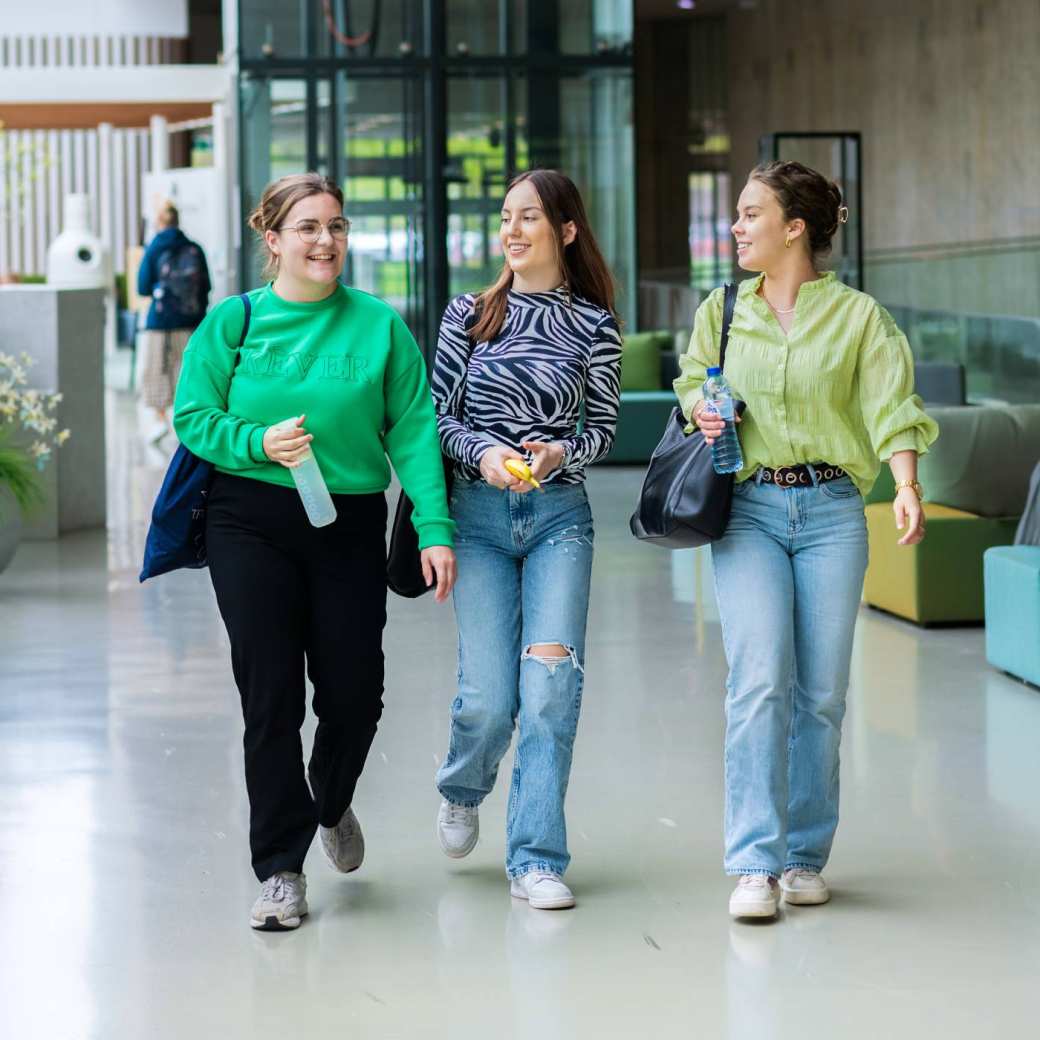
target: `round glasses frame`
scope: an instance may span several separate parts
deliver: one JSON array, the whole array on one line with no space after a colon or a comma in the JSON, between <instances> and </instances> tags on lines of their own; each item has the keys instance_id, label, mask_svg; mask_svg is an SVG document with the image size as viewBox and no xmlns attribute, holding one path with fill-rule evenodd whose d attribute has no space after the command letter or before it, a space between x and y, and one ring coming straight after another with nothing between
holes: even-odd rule
<instances>
[{"instance_id":1,"label":"round glasses frame","mask_svg":"<svg viewBox=\"0 0 1040 1040\"><path fill-rule=\"evenodd\" d=\"M277 231L294 230L304 244L314 244L319 241L324 230L328 230L331 237L336 240L342 241L346 240L349 234L351 223L348 218L342 218L335 218L328 224L318 221L305 221L300 223L313 223L318 226L312 233L306 234L301 230L299 225L283 225L273 230ZM329 224L342 220L342 229L333 229Z\"/></svg>"}]
</instances>

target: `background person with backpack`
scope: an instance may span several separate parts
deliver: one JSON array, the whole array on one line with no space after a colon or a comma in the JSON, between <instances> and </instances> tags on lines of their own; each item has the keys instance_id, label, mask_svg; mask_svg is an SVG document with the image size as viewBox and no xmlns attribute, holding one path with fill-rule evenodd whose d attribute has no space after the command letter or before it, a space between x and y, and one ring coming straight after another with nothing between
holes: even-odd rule
<instances>
[{"instance_id":1,"label":"background person with backpack","mask_svg":"<svg viewBox=\"0 0 1040 1040\"><path fill-rule=\"evenodd\" d=\"M140 354L138 359L140 402L147 440L157 443L170 431L168 412L171 407L187 341L206 313L211 284L204 251L179 229L179 215L175 206L167 201L157 216L158 231L144 252L138 274L138 294L152 298L144 332L138 338Z\"/></svg>"}]
</instances>

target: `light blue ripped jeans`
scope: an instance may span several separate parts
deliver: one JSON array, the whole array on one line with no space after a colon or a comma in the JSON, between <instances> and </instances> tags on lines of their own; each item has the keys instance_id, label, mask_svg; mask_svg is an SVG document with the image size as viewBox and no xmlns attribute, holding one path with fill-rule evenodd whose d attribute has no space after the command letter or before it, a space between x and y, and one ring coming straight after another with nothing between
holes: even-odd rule
<instances>
[{"instance_id":1,"label":"light blue ripped jeans","mask_svg":"<svg viewBox=\"0 0 1040 1040\"><path fill-rule=\"evenodd\" d=\"M519 730L507 815L507 872L512 879L534 870L563 874L569 864L564 807L584 680L584 648L593 552L593 522L584 485L545 485L545 493L516 494L493 489L481 481L456 481L450 505L457 525L458 580L453 595L459 635L458 693L452 705L448 754L435 779L442 796L452 804L478 806L494 786L499 764L508 747L516 724ZM531 646L562 645L568 656L555 659L531 654Z\"/></svg>"},{"instance_id":2,"label":"light blue ripped jeans","mask_svg":"<svg viewBox=\"0 0 1040 1040\"><path fill-rule=\"evenodd\" d=\"M849 477L813 486L783 488L751 478L735 486L731 516L724 536L712 544L715 581L729 674L727 683L725 762L725 871L730 874L767 874L776 878L786 868L822 870L828 859L838 821L840 743L855 626L867 561L867 535L862 497Z\"/></svg>"}]
</instances>

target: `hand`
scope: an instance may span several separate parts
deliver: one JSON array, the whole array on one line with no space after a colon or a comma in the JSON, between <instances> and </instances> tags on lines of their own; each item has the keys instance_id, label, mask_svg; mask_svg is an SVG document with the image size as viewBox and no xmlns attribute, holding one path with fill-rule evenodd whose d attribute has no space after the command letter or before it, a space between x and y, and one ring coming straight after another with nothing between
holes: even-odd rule
<instances>
[{"instance_id":1,"label":"hand","mask_svg":"<svg viewBox=\"0 0 1040 1040\"><path fill-rule=\"evenodd\" d=\"M503 463L510 458L525 461L522 455L511 448L500 445L493 445L484 452L480 460L480 474L488 485L501 490L518 491L530 488L529 485L515 477L504 468Z\"/></svg>"},{"instance_id":2,"label":"hand","mask_svg":"<svg viewBox=\"0 0 1040 1040\"><path fill-rule=\"evenodd\" d=\"M695 405L691 416L693 421L700 429L703 434L708 445L712 446L725 430L725 421L713 408L709 408L707 402L701 398ZM739 414L735 414L735 422L739 424L742 420Z\"/></svg>"},{"instance_id":3,"label":"hand","mask_svg":"<svg viewBox=\"0 0 1040 1040\"><path fill-rule=\"evenodd\" d=\"M456 582L457 574L457 564L456 557L452 549L445 546L433 546L422 550L420 555L422 570L427 587L431 586L436 578L435 602L441 603L446 600Z\"/></svg>"},{"instance_id":4,"label":"hand","mask_svg":"<svg viewBox=\"0 0 1040 1040\"><path fill-rule=\"evenodd\" d=\"M893 504L896 526L901 531L907 526L906 532L898 542L899 546L919 544L925 536L925 517L921 502L913 488L907 487L899 490Z\"/></svg>"},{"instance_id":5,"label":"hand","mask_svg":"<svg viewBox=\"0 0 1040 1040\"><path fill-rule=\"evenodd\" d=\"M562 465L565 457L565 449L562 443L554 442L523 442L522 447L531 453L532 459L530 465L532 476L540 482ZM518 489L519 493L525 493L534 490L533 485L524 482L523 487Z\"/></svg>"},{"instance_id":6,"label":"hand","mask_svg":"<svg viewBox=\"0 0 1040 1040\"><path fill-rule=\"evenodd\" d=\"M313 435L307 433L303 426L306 416L301 414L295 421L295 427L288 428L269 427L264 433L262 447L267 458L288 468L295 468L307 452L309 444L313 439Z\"/></svg>"}]
</instances>

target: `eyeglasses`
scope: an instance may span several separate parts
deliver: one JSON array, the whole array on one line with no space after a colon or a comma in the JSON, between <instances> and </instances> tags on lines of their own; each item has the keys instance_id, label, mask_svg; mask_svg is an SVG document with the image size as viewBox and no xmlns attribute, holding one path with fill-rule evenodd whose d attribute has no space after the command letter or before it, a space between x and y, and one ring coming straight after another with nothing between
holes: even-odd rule
<instances>
[{"instance_id":1,"label":"eyeglasses","mask_svg":"<svg viewBox=\"0 0 1040 1040\"><path fill-rule=\"evenodd\" d=\"M295 225L286 225L275 229L279 231L286 230L295 230L301 240L307 244L314 244L319 240L323 229L327 230L334 239L342 241L347 238L351 226L349 219L342 217L332 218L326 225L316 220L301 220Z\"/></svg>"}]
</instances>

